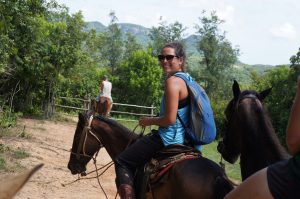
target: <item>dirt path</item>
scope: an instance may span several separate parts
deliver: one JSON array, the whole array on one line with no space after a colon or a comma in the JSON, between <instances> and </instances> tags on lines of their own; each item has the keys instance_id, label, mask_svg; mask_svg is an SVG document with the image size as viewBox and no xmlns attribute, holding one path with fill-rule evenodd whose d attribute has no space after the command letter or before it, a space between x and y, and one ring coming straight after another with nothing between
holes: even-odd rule
<instances>
[{"instance_id":1,"label":"dirt path","mask_svg":"<svg viewBox=\"0 0 300 199\"><path fill-rule=\"evenodd\" d=\"M64 150L70 150L76 126L75 117L74 122L61 122L45 121L30 119L22 119L18 121L18 123L26 126L25 131L32 138L28 139L17 138L10 140L2 140L4 144L10 147L23 149L30 153L30 157L21 160L20 164L28 169L40 163L44 163L44 165L29 181L16 196L15 199L39 199L43 198L52 199L64 198L73 199L81 199L85 198L90 199L106 199L96 179L81 180L69 185L62 186L77 179L77 175L73 176L67 168L70 153ZM114 181L115 177L114 167L112 165L100 179L102 185L109 199L115 198L116 190ZM105 150L106 149L101 149L97 159L98 161L97 165L100 167L111 160ZM94 170L94 165L90 162L87 168L87 172L93 170ZM5 174L1 173L0 176L3 180Z\"/></svg>"}]
</instances>

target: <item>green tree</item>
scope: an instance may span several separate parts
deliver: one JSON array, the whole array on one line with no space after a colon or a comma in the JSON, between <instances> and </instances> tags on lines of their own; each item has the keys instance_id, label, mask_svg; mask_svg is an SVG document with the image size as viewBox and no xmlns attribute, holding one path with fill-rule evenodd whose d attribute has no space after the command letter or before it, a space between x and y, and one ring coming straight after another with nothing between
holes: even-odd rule
<instances>
[{"instance_id":1,"label":"green tree","mask_svg":"<svg viewBox=\"0 0 300 199\"><path fill-rule=\"evenodd\" d=\"M182 41L183 33L184 32L186 28L180 23L176 21L175 23L167 24L167 22L165 21L161 21L158 27L152 27L150 31L149 36L151 40L149 47L152 48L153 52L152 51L153 55L158 55L160 52L162 47L166 44L170 42L178 41Z\"/></svg>"},{"instance_id":2,"label":"green tree","mask_svg":"<svg viewBox=\"0 0 300 199\"><path fill-rule=\"evenodd\" d=\"M195 78L202 81L207 92L211 98L216 99L221 96L224 89L223 87L226 83L229 79L226 70L230 68L235 63L236 63L239 52L238 48L233 48L230 42L226 39L225 32L223 32L219 29L219 25L225 21L219 19L215 12L211 12L210 16L204 16L205 12L203 10L203 16L200 17L200 25L196 25L197 32L200 36L200 40L198 44L198 50L203 58L200 63L200 68L204 68L203 70L199 70L198 74Z\"/></svg>"},{"instance_id":3,"label":"green tree","mask_svg":"<svg viewBox=\"0 0 300 199\"><path fill-rule=\"evenodd\" d=\"M23 110L31 97L33 90L38 84L34 79L40 74L37 66L43 57L38 56L39 52L41 49L38 42L40 35L40 21L39 19L44 17L47 9L47 4L43 1L22 1L18 0L16 1L0 1L1 17L0 16L1 31L0 38L3 43L0 48L0 68L2 72L0 74L0 96L4 104L9 96L10 105L11 109Z\"/></svg>"},{"instance_id":4,"label":"green tree","mask_svg":"<svg viewBox=\"0 0 300 199\"><path fill-rule=\"evenodd\" d=\"M111 69L112 74L114 74L114 72L120 64L121 61L123 57L123 45L122 34L121 30L116 22L118 21L117 16L116 18L115 12L111 11L109 15L111 19L110 23L106 32L105 32L100 36L100 40L102 40L102 42L100 42L101 46L99 46L101 54L102 61L106 60L108 65Z\"/></svg>"},{"instance_id":5,"label":"green tree","mask_svg":"<svg viewBox=\"0 0 300 199\"><path fill-rule=\"evenodd\" d=\"M162 95L162 86L161 82L162 76L162 71L157 62L157 59L152 57L150 50L145 51L143 50L139 50L134 52L123 62L121 67L117 71L118 76L113 82L114 87L113 90L113 95L114 101L126 103L130 104L134 104L146 106L154 105L158 107L160 99Z\"/></svg>"},{"instance_id":6,"label":"green tree","mask_svg":"<svg viewBox=\"0 0 300 199\"><path fill-rule=\"evenodd\" d=\"M272 88L270 95L264 100L269 114L272 119L273 125L280 139L283 144L285 143L284 138L285 140L285 131L292 103L295 92L295 81L290 77L293 75L292 70L290 70L288 66L284 65L280 65L267 71L264 75L259 76L258 74L253 73L252 75L253 85L250 86L256 90L261 91L268 88Z\"/></svg>"},{"instance_id":7,"label":"green tree","mask_svg":"<svg viewBox=\"0 0 300 199\"><path fill-rule=\"evenodd\" d=\"M87 55L91 62L93 62L93 65L97 65L101 66L101 64L103 64L101 59L99 46L101 46L101 37L98 36L96 31L97 30L93 29L86 33L86 39L84 44L83 45L83 50Z\"/></svg>"},{"instance_id":8,"label":"green tree","mask_svg":"<svg viewBox=\"0 0 300 199\"><path fill-rule=\"evenodd\" d=\"M135 36L129 33L127 33L126 36L124 43L124 57L126 58L130 56L131 56L132 53L138 50L141 50L142 48L141 44L138 43Z\"/></svg>"},{"instance_id":9,"label":"green tree","mask_svg":"<svg viewBox=\"0 0 300 199\"><path fill-rule=\"evenodd\" d=\"M297 78L300 74L300 47L298 51L296 54L296 55L291 56L290 60L291 64L291 68L294 70L295 78Z\"/></svg>"},{"instance_id":10,"label":"green tree","mask_svg":"<svg viewBox=\"0 0 300 199\"><path fill-rule=\"evenodd\" d=\"M58 80L60 76L67 76L71 68L75 68L82 58L82 53L81 49L85 36L82 30L84 24L81 13L77 13L72 16L68 15L68 9L53 2L48 3L42 1L1 1L0 8L6 12L2 13L2 20L4 17L5 25L4 31L0 38L5 38L6 44L11 44L10 50L1 56L6 57L6 63L2 62L6 66L1 74L0 82L2 83L0 88L1 98L5 103L5 95L10 95L10 104L15 111L26 111L41 107L45 107L45 112L47 116L49 112L49 106L53 101L54 94L58 87Z\"/></svg>"},{"instance_id":11,"label":"green tree","mask_svg":"<svg viewBox=\"0 0 300 199\"><path fill-rule=\"evenodd\" d=\"M297 79L299 75L300 55L300 48L297 53L290 58L291 63L290 67L286 65L280 65L270 69L265 74L261 75L254 72L251 75L252 82L251 88L254 88L259 91L263 90L267 88L272 88L271 94L265 99L265 103L268 111L272 120L273 125L282 143L285 144L285 132L288 121L291 108L296 91L296 85Z\"/></svg>"}]
</instances>

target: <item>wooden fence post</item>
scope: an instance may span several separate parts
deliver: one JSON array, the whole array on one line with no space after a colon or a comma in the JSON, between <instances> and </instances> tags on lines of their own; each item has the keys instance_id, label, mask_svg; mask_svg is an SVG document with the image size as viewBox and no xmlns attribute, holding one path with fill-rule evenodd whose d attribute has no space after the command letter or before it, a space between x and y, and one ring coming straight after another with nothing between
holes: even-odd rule
<instances>
[{"instance_id":1,"label":"wooden fence post","mask_svg":"<svg viewBox=\"0 0 300 199\"><path fill-rule=\"evenodd\" d=\"M83 107L83 108L87 110L86 111L90 110L91 106L91 99L90 94L88 94L84 96L83 104L84 102Z\"/></svg>"},{"instance_id":2,"label":"wooden fence post","mask_svg":"<svg viewBox=\"0 0 300 199\"><path fill-rule=\"evenodd\" d=\"M90 110L91 110L91 94L89 92L88 97L88 102L87 109Z\"/></svg>"},{"instance_id":3,"label":"wooden fence post","mask_svg":"<svg viewBox=\"0 0 300 199\"><path fill-rule=\"evenodd\" d=\"M53 95L52 105L51 103L52 115L56 114L55 113L55 103L56 99Z\"/></svg>"},{"instance_id":4,"label":"wooden fence post","mask_svg":"<svg viewBox=\"0 0 300 199\"><path fill-rule=\"evenodd\" d=\"M154 114L154 105L152 103L151 108L151 115L153 118Z\"/></svg>"}]
</instances>

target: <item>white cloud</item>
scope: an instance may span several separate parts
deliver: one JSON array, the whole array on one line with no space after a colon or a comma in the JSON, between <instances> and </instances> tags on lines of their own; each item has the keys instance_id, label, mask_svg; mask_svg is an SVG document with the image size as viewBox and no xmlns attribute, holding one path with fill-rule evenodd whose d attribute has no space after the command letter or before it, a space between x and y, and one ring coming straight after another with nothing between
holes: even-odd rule
<instances>
[{"instance_id":1,"label":"white cloud","mask_svg":"<svg viewBox=\"0 0 300 199\"><path fill-rule=\"evenodd\" d=\"M235 8L233 6L229 5L225 5L224 8L222 5L221 7L217 9L217 15L221 18L219 19L225 20L226 24L232 25L234 21L235 12Z\"/></svg>"},{"instance_id":2,"label":"white cloud","mask_svg":"<svg viewBox=\"0 0 300 199\"><path fill-rule=\"evenodd\" d=\"M198 8L196 7L204 9L204 6L207 6L210 1L208 0L179 0L177 1L178 7L183 8Z\"/></svg>"},{"instance_id":3,"label":"white cloud","mask_svg":"<svg viewBox=\"0 0 300 199\"><path fill-rule=\"evenodd\" d=\"M296 28L290 23L287 22L278 27L273 27L270 31L273 36L286 39L292 40L296 39L297 35Z\"/></svg>"}]
</instances>

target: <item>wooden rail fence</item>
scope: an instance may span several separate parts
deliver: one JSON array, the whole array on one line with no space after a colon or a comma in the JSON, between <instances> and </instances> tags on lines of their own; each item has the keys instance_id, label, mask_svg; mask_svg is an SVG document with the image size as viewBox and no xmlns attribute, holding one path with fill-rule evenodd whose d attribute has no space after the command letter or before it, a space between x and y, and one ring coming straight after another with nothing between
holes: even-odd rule
<instances>
[{"instance_id":1,"label":"wooden rail fence","mask_svg":"<svg viewBox=\"0 0 300 199\"><path fill-rule=\"evenodd\" d=\"M119 103L113 102L113 107L111 111L111 113L115 113L115 114L141 116L149 116L151 117L155 116L154 110L157 108L152 105L151 107L146 106L142 106L138 105L130 104ZM82 101L83 106L81 107L77 107L59 104L56 103L56 100L54 100L53 109L51 110L55 110L56 107L59 107L69 109L79 110L86 111L91 110L92 105L92 101L90 97L91 96L88 96L83 99L81 98L62 97L57 97L55 98L70 100L75 100ZM121 111L115 110L116 109L114 108L119 106L130 107L139 108L143 109L150 110L150 113L138 113ZM132 120L116 118L114 118L113 119L117 120L134 121L138 121L136 120Z\"/></svg>"}]
</instances>

